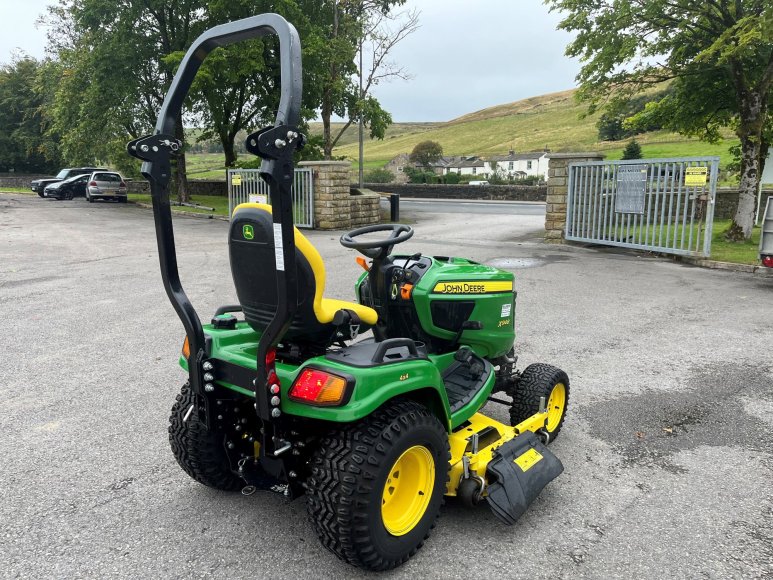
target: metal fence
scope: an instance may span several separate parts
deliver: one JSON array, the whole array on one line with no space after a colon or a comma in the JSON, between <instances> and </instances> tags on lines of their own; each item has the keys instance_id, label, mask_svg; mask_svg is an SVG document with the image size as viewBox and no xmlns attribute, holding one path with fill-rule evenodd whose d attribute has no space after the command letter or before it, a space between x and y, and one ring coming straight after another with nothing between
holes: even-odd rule
<instances>
[{"instance_id":1,"label":"metal fence","mask_svg":"<svg viewBox=\"0 0 773 580\"><path fill-rule=\"evenodd\" d=\"M233 212L234 208L240 204L250 202L271 203L268 184L261 178L257 169L230 169L228 175L229 217ZM299 168L295 170L293 185L291 189L294 220L295 225L300 228L312 228L314 215L313 202L313 176L311 168Z\"/></svg>"},{"instance_id":2,"label":"metal fence","mask_svg":"<svg viewBox=\"0 0 773 580\"><path fill-rule=\"evenodd\" d=\"M566 233L564 238L571 240L683 255L710 255L712 229L719 157L682 158L576 163L569 165Z\"/></svg>"}]
</instances>

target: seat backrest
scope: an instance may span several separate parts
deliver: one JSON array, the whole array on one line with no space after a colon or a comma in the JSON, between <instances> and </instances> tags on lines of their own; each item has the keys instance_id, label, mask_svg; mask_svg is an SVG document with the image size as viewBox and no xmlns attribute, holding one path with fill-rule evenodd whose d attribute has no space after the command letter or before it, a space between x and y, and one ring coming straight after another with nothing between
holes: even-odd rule
<instances>
[{"instance_id":1,"label":"seat backrest","mask_svg":"<svg viewBox=\"0 0 773 580\"><path fill-rule=\"evenodd\" d=\"M277 308L275 251L271 207L264 204L249 203L237 206L232 217L229 236L229 247L231 271L239 301L243 309L246 321L257 331L263 331L271 321ZM285 338L311 342L327 342L335 330L332 325L319 323L314 307L315 300L320 299L324 290L325 276L324 266L320 255L310 242L295 228L297 278L298 290L298 307Z\"/></svg>"}]
</instances>

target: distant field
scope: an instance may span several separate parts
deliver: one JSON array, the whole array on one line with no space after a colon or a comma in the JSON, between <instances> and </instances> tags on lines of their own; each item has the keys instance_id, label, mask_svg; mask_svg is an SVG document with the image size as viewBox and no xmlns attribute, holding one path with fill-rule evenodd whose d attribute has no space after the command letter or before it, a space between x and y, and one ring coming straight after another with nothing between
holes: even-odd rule
<instances>
[{"instance_id":1,"label":"distant field","mask_svg":"<svg viewBox=\"0 0 773 580\"><path fill-rule=\"evenodd\" d=\"M444 123L394 123L388 130L383 141L365 139L365 170L381 167L398 154L410 152L419 141L430 139L440 142L446 155L485 155L504 154L510 149L522 152L548 148L553 151L601 151L610 160L620 159L626 142L601 142L597 140L596 115L581 118L585 107L574 100L574 90L569 90L530 98L477 111ZM665 131L656 131L636 136L645 158L719 155L722 168L732 160L728 148L739 141L728 131L725 141L712 145ZM188 163L192 178L225 178L222 154L190 154ZM342 137L333 154L351 160L355 170L358 157L357 128L351 125ZM311 134L321 133L321 123L310 123ZM340 122L332 128L341 127Z\"/></svg>"}]
</instances>

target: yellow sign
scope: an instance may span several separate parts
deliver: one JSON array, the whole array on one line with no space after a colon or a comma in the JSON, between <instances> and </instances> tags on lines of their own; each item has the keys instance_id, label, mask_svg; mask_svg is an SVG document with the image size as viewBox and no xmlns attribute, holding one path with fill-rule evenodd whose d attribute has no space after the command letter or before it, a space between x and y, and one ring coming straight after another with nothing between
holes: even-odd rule
<instances>
[{"instance_id":1,"label":"yellow sign","mask_svg":"<svg viewBox=\"0 0 773 580\"><path fill-rule=\"evenodd\" d=\"M235 186L241 186L242 184L242 176L239 174L233 174L232 177L232 185Z\"/></svg>"},{"instance_id":2,"label":"yellow sign","mask_svg":"<svg viewBox=\"0 0 773 580\"><path fill-rule=\"evenodd\" d=\"M514 461L521 469L524 473L532 467L541 460L542 460L543 456L533 448L530 448L529 450L517 457Z\"/></svg>"},{"instance_id":3,"label":"yellow sign","mask_svg":"<svg viewBox=\"0 0 773 580\"><path fill-rule=\"evenodd\" d=\"M433 293L444 294L480 294L509 292L513 291L513 281L446 281L437 283L433 290Z\"/></svg>"},{"instance_id":4,"label":"yellow sign","mask_svg":"<svg viewBox=\"0 0 773 580\"><path fill-rule=\"evenodd\" d=\"M704 166L698 167L689 167L685 168L685 186L705 186L708 178L708 167Z\"/></svg>"}]
</instances>

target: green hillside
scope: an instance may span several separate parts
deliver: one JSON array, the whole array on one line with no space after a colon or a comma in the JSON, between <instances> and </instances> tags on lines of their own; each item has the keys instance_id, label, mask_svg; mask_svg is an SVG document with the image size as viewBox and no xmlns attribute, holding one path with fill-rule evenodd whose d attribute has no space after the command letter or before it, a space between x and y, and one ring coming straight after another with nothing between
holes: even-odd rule
<instances>
[{"instance_id":1,"label":"green hillside","mask_svg":"<svg viewBox=\"0 0 773 580\"><path fill-rule=\"evenodd\" d=\"M367 140L365 146L365 163L371 167L385 163L399 153L410 152L417 142L428 139L439 141L447 155L480 155L505 154L510 148L519 151L539 150L546 147L553 151L602 151L611 159L620 159L625 142L601 142L597 140L596 115L581 118L585 108L574 99L574 89L530 98L477 111L447 122L426 127L419 131L394 132L382 141ZM728 139L718 145L711 145L665 131L656 131L635 137L642 146L645 157L661 157L707 155L719 155L723 165L731 160L727 147L738 141L728 132ZM334 154L357 160L357 140L349 144L337 147Z\"/></svg>"},{"instance_id":2,"label":"green hillside","mask_svg":"<svg viewBox=\"0 0 773 580\"><path fill-rule=\"evenodd\" d=\"M574 99L575 89L533 97L473 112L447 122L437 123L394 123L388 130L384 140L365 140L365 168L381 167L399 153L409 153L418 142L430 139L440 143L446 155L476 155L483 156L506 153L510 148L519 152L540 150L546 147L553 151L602 151L608 159L620 159L626 141L610 142L597 140L597 115L582 117L585 107ZM666 131L657 131L639 135L635 138L642 146L644 158L719 155L723 167L732 160L727 148L739 142L729 131L724 141L713 145ZM214 154L190 154L188 164L194 178L225 178L221 156ZM333 154L356 162L358 155L357 126L350 126L340 140ZM321 134L322 126L319 122L310 124L311 134ZM335 123L333 129L341 128L342 123Z\"/></svg>"}]
</instances>

